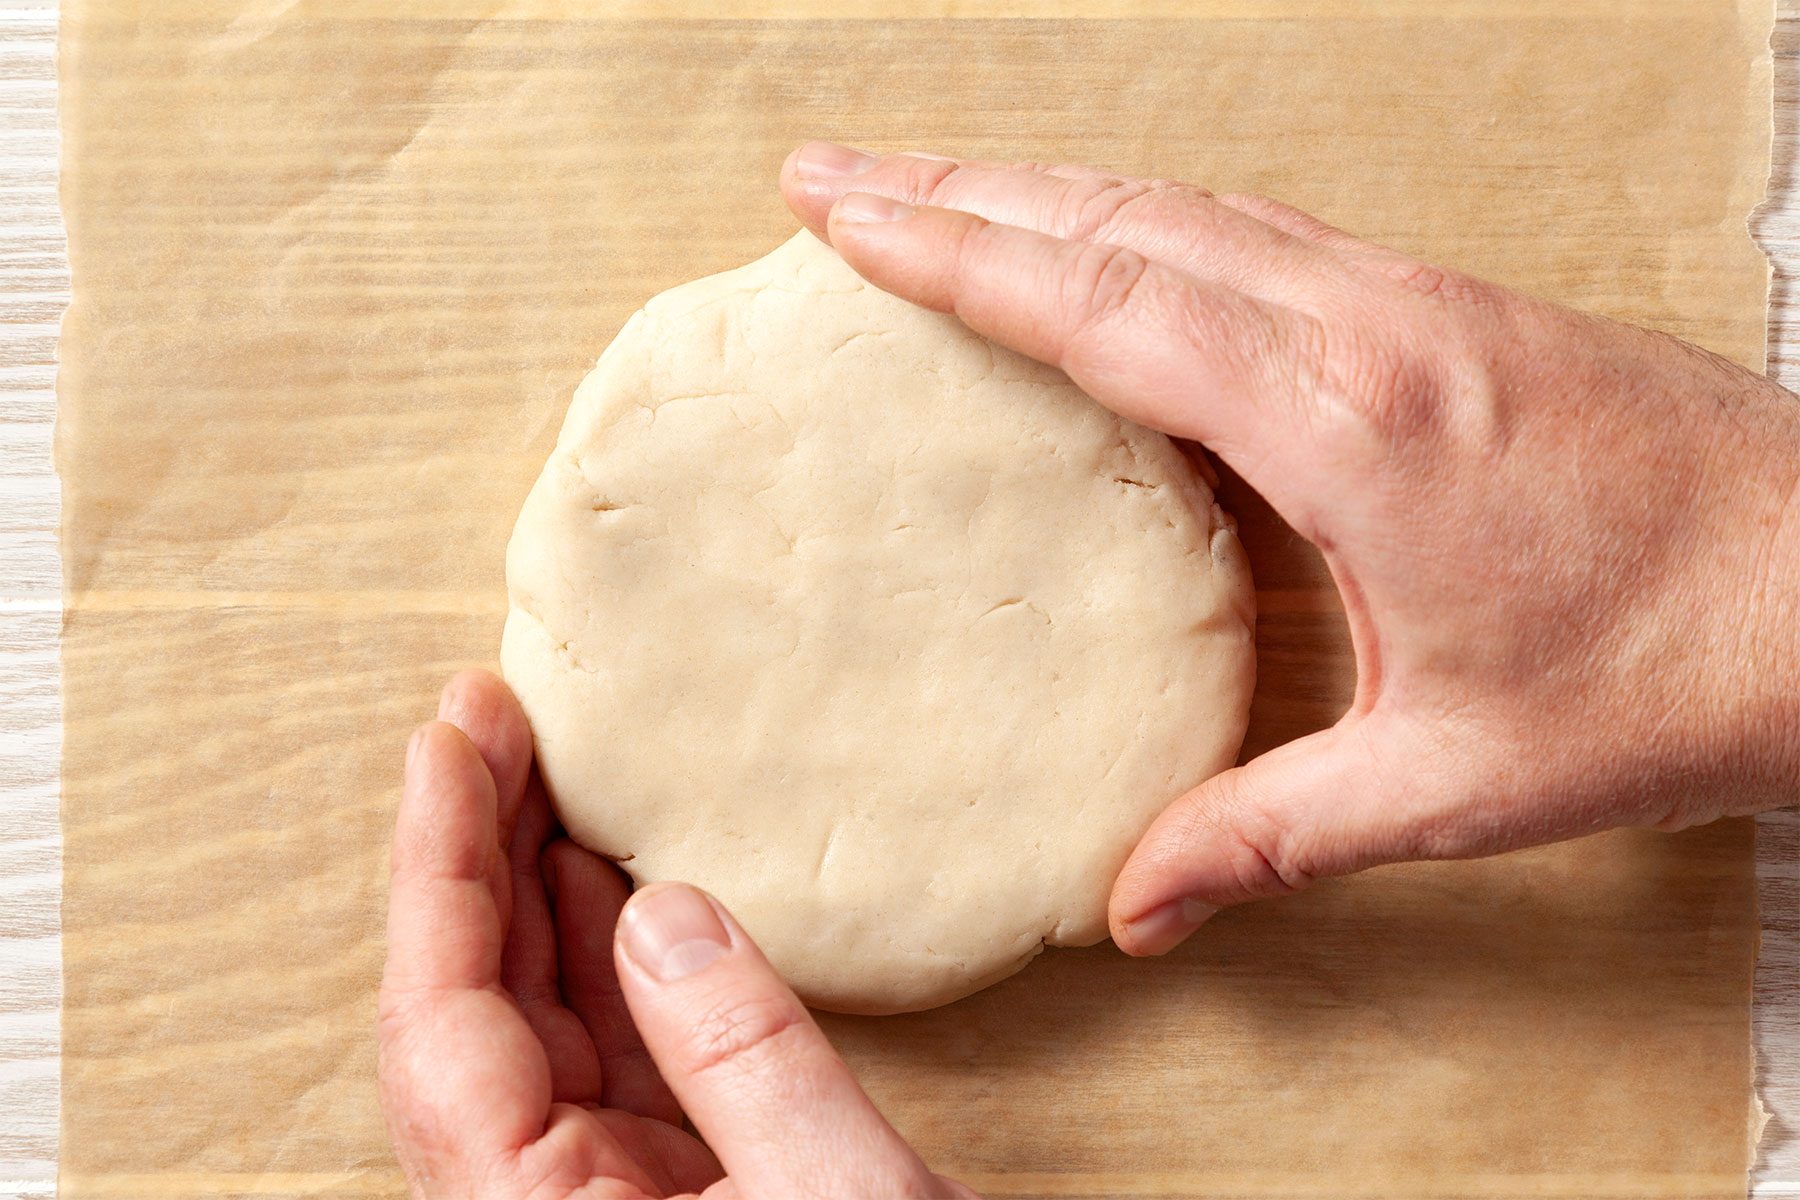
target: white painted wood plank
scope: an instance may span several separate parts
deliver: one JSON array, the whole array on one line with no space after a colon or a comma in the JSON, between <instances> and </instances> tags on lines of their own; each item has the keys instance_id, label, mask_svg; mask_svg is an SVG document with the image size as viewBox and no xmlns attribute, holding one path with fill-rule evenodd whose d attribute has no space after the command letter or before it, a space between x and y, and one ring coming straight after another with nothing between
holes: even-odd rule
<instances>
[{"instance_id":1,"label":"white painted wood plank","mask_svg":"<svg viewBox=\"0 0 1800 1200\"><path fill-rule=\"evenodd\" d=\"M0 1195L43 1197L54 1193L59 1111L60 904L60 835L57 817L60 704L58 693L59 567L56 553L57 489L50 458L54 405L55 322L69 290L55 189L57 142L54 71L55 8L9 2L0 9L0 145Z\"/></svg>"}]
</instances>

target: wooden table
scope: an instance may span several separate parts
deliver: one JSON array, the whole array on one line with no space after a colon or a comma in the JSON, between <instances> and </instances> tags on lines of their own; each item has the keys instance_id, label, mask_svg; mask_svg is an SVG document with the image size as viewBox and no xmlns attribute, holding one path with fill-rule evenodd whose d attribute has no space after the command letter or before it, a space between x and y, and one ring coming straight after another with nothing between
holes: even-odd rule
<instances>
[{"instance_id":1,"label":"wooden table","mask_svg":"<svg viewBox=\"0 0 1800 1200\"><path fill-rule=\"evenodd\" d=\"M60 601L57 549L58 488L51 464L55 335L69 286L56 192L55 7L26 0L0 0L0 1196L42 1196L54 1193L58 1111L58 1017L60 1001L58 768L59 722L57 643ZM1800 810L1790 809L1760 819L1758 869L1765 940L1757 978L1755 1021L1762 1103L1774 1114L1753 1179L1754 1197L1800 1196ZM1770 372L1788 387L1800 389L1800 0L1781 0L1775 47L1775 165L1767 204L1751 225L1776 266L1769 336Z\"/></svg>"}]
</instances>

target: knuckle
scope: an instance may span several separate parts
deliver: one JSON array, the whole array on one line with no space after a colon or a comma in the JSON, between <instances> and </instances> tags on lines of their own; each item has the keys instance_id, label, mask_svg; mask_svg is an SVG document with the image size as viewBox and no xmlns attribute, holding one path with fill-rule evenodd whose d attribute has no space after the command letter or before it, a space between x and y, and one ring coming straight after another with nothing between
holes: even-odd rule
<instances>
[{"instance_id":1,"label":"knuckle","mask_svg":"<svg viewBox=\"0 0 1800 1200\"><path fill-rule=\"evenodd\" d=\"M1317 240L1328 240L1338 232L1316 218L1288 204L1260 193L1233 192L1217 196L1218 203L1288 233Z\"/></svg>"},{"instance_id":2,"label":"knuckle","mask_svg":"<svg viewBox=\"0 0 1800 1200\"><path fill-rule=\"evenodd\" d=\"M1141 180L1110 177L1076 181L1071 184L1064 222L1067 230L1064 236L1077 240L1104 239L1136 220L1148 209L1151 213L1172 205L1194 205L1211 198L1211 193L1203 188L1166 179Z\"/></svg>"},{"instance_id":3,"label":"knuckle","mask_svg":"<svg viewBox=\"0 0 1800 1200\"><path fill-rule=\"evenodd\" d=\"M1426 297L1436 296L1444 292L1448 282L1446 273L1437 267L1421 262L1408 262L1384 269L1384 273L1404 290Z\"/></svg>"},{"instance_id":4,"label":"knuckle","mask_svg":"<svg viewBox=\"0 0 1800 1200\"><path fill-rule=\"evenodd\" d=\"M1220 195L1216 198L1218 203L1265 224L1298 236L1320 239L1332 231L1324 223L1285 203L1260 193L1233 192Z\"/></svg>"},{"instance_id":5,"label":"knuckle","mask_svg":"<svg viewBox=\"0 0 1800 1200\"><path fill-rule=\"evenodd\" d=\"M1261 808L1240 804L1223 810L1210 806L1193 808L1187 815L1178 843L1188 847L1202 847L1205 858L1225 868L1219 879L1220 893L1212 898L1229 903L1291 894L1308 886L1317 874L1303 849L1299 838L1272 814Z\"/></svg>"},{"instance_id":6,"label":"knuckle","mask_svg":"<svg viewBox=\"0 0 1800 1200\"><path fill-rule=\"evenodd\" d=\"M1149 261L1132 250L1106 244L1082 243L1076 246L1065 277L1068 301L1079 316L1078 328L1084 332L1105 326L1121 312L1132 306L1149 272Z\"/></svg>"},{"instance_id":7,"label":"knuckle","mask_svg":"<svg viewBox=\"0 0 1800 1200\"><path fill-rule=\"evenodd\" d=\"M954 208L974 176L968 166L953 162L908 158L905 167L910 176L907 199L911 202L939 207Z\"/></svg>"},{"instance_id":8,"label":"knuckle","mask_svg":"<svg viewBox=\"0 0 1800 1200\"><path fill-rule=\"evenodd\" d=\"M749 1070L806 1027L810 1018L793 998L782 996L731 997L714 1002L693 1025L682 1058L683 1069L691 1075L713 1074L725 1070Z\"/></svg>"},{"instance_id":9,"label":"knuckle","mask_svg":"<svg viewBox=\"0 0 1800 1200\"><path fill-rule=\"evenodd\" d=\"M1329 329L1321 322L1309 326L1309 358L1317 373L1320 416L1332 435L1350 433L1386 451L1433 436L1444 418L1440 392L1430 366L1393 340L1367 334L1355 325Z\"/></svg>"},{"instance_id":10,"label":"knuckle","mask_svg":"<svg viewBox=\"0 0 1800 1200\"><path fill-rule=\"evenodd\" d=\"M1491 289L1474 278L1424 262L1407 258L1382 261L1378 268L1381 275L1405 293L1429 299L1437 299L1454 304L1486 305L1492 301Z\"/></svg>"},{"instance_id":11,"label":"knuckle","mask_svg":"<svg viewBox=\"0 0 1800 1200\"><path fill-rule=\"evenodd\" d=\"M1221 194L1217 198L1220 203L1245 211L1256 212L1266 212L1286 209L1287 206L1263 194L1244 192L1230 192Z\"/></svg>"},{"instance_id":12,"label":"knuckle","mask_svg":"<svg viewBox=\"0 0 1800 1200\"><path fill-rule=\"evenodd\" d=\"M1271 897L1295 893L1310 885L1315 875L1298 850L1298 839L1265 814L1252 814L1225 830L1226 860L1234 873L1237 886L1244 895L1252 897Z\"/></svg>"},{"instance_id":13,"label":"knuckle","mask_svg":"<svg viewBox=\"0 0 1800 1200\"><path fill-rule=\"evenodd\" d=\"M1158 177L1149 181L1150 189L1155 192L1178 195L1184 198L1196 200L1209 200L1214 198L1214 194L1210 189L1186 182Z\"/></svg>"},{"instance_id":14,"label":"knuckle","mask_svg":"<svg viewBox=\"0 0 1800 1200\"><path fill-rule=\"evenodd\" d=\"M1077 240L1095 238L1114 225L1121 213L1152 190L1153 185L1147 182L1113 177L1100 177L1070 181L1064 202L1063 236Z\"/></svg>"},{"instance_id":15,"label":"knuckle","mask_svg":"<svg viewBox=\"0 0 1800 1200\"><path fill-rule=\"evenodd\" d=\"M1350 368L1345 390L1362 398L1361 412L1369 422L1385 435L1384 440L1392 444L1415 441L1430 434L1439 422L1441 412L1434 391L1404 356L1388 351L1376 351L1360 357Z\"/></svg>"}]
</instances>

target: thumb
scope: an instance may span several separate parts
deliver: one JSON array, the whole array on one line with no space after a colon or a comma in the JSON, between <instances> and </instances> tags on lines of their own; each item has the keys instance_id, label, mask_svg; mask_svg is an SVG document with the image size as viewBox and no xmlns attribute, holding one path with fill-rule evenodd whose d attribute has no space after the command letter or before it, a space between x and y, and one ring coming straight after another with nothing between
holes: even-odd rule
<instances>
[{"instance_id":1,"label":"thumb","mask_svg":"<svg viewBox=\"0 0 1800 1200\"><path fill-rule=\"evenodd\" d=\"M724 1167L742 1200L782 1200L852 1196L914 1197L967 1196L971 1194L935 1177L872 1104L804 1007L722 905L701 891L681 884L655 884L636 893L624 908L614 945L619 984L644 1042L669 1086Z\"/></svg>"},{"instance_id":2,"label":"thumb","mask_svg":"<svg viewBox=\"0 0 1800 1200\"><path fill-rule=\"evenodd\" d=\"M1315 879L1351 873L1374 865L1418 857L1446 857L1426 836L1433 823L1422 809L1427 790L1409 771L1406 788L1390 788L1396 751L1406 761L1405 747L1380 740L1372 718L1347 719L1335 727L1293 741L1203 783L1171 804L1143 836L1114 884L1108 916L1114 941L1130 955L1159 955L1175 947L1221 907L1302 890ZM1370 750L1375 743L1384 746L1380 757Z\"/></svg>"}]
</instances>

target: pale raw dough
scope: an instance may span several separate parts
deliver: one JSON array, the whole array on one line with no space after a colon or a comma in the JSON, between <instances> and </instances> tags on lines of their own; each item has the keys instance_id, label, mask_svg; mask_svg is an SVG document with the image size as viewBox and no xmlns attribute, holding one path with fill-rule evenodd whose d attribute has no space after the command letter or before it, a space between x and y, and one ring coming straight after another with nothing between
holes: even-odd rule
<instances>
[{"instance_id":1,"label":"pale raw dough","mask_svg":"<svg viewBox=\"0 0 1800 1200\"><path fill-rule=\"evenodd\" d=\"M503 670L533 723L544 778L567 830L642 881L689 880L721 898L806 1001L826 1008L879 1014L941 1005L1014 973L1046 945L1084 945L1104 938L1108 888L1137 838L1166 803L1235 760L1253 682L1252 585L1235 531L1185 456L1166 438L1108 413L1056 371L995 346L960 325L867 286L818 240L803 232L760 261L659 294L630 320L577 391L553 454L525 503L508 551Z\"/></svg>"}]
</instances>

